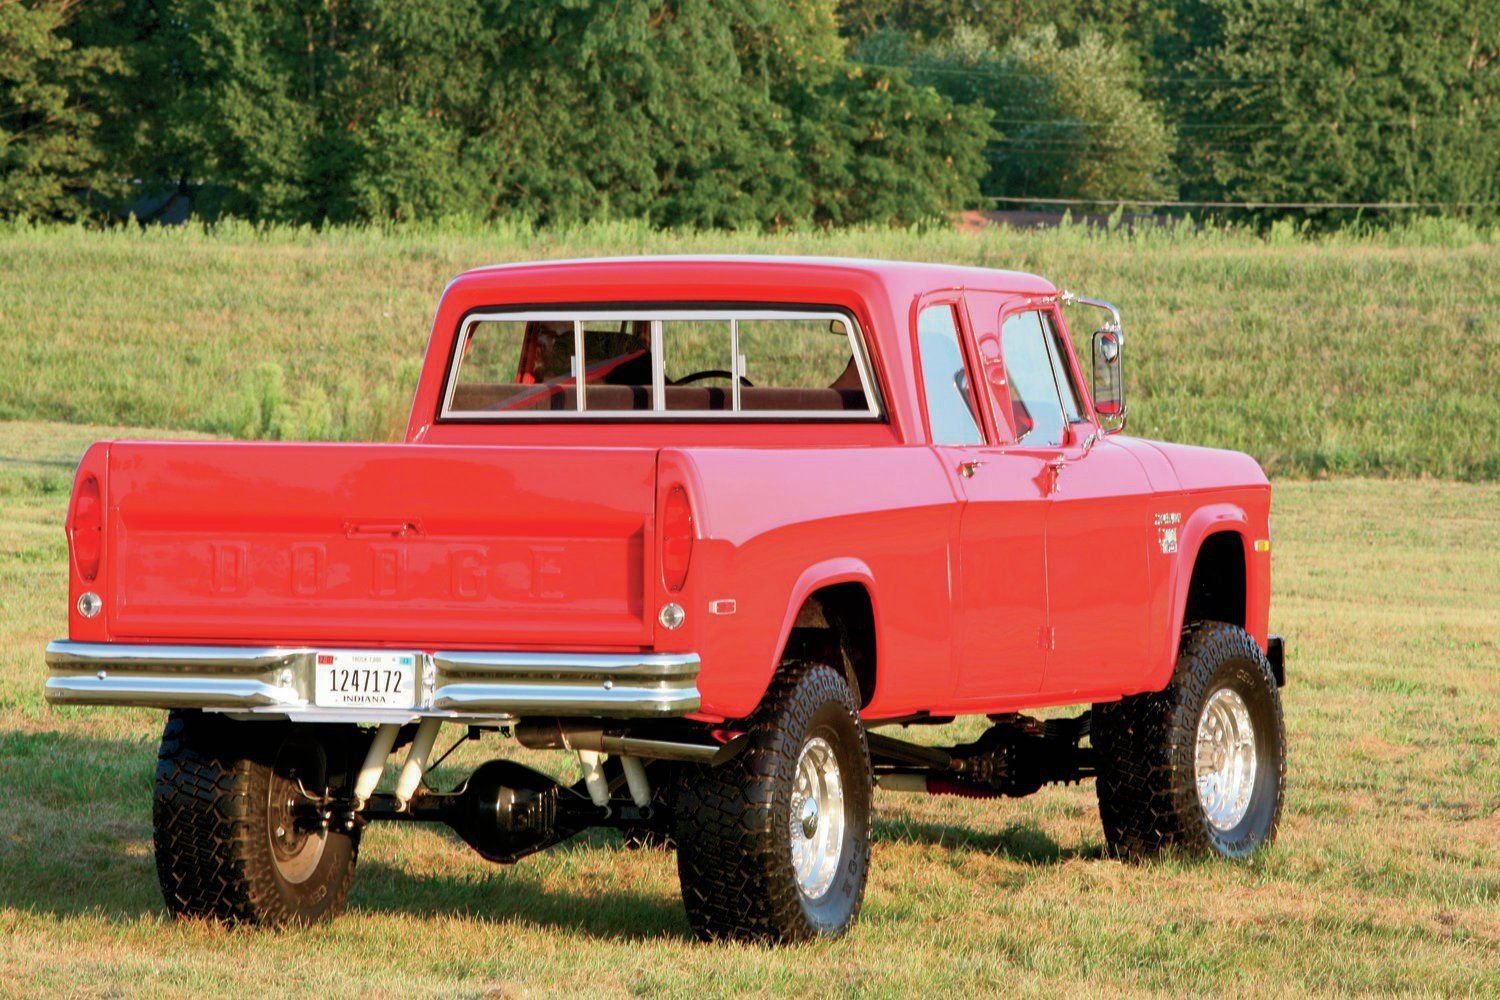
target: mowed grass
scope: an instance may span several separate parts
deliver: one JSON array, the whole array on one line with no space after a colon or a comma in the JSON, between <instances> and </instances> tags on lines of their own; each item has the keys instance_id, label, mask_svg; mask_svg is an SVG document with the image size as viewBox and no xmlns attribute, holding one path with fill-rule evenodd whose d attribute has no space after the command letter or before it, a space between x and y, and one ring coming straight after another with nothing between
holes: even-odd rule
<instances>
[{"instance_id":1,"label":"mowed grass","mask_svg":"<svg viewBox=\"0 0 1500 1000\"><path fill-rule=\"evenodd\" d=\"M1027 800L985 802L879 794L871 881L861 922L847 938L784 950L695 944L681 911L672 855L624 851L613 834L591 834L510 867L489 866L442 829L376 826L368 833L347 914L311 931L234 930L166 919L157 893L151 853L150 789L159 712L47 708L41 698L43 643L65 631L62 518L73 464L88 440L132 431L53 424L0 423L0 787L0 993L15 995L591 996L642 993L920 996L1188 994L1295 995L1313 991L1494 995L1500 991L1500 506L1500 485L1358 479L1277 483L1274 629L1291 637L1285 702L1291 751L1287 809L1277 846L1245 865L1172 861L1136 866L1105 859L1091 785L1050 789ZM469 761L512 749L493 739Z\"/></svg>"},{"instance_id":2,"label":"mowed grass","mask_svg":"<svg viewBox=\"0 0 1500 1000\"><path fill-rule=\"evenodd\" d=\"M438 295L450 277L476 265L534 259L645 253L763 253L864 256L950 262L1034 271L1077 291L1113 300L1125 310L1132 428L1137 434L1248 450L1273 474L1432 475L1471 481L1500 478L1500 456L1492 432L1500 419L1500 233L1431 221L1394 234L1305 238L1277 229L1267 239L1245 231L1150 229L1133 234L1082 229L810 233L773 236L657 233L627 224L539 234L521 229L452 234L358 230L159 229L102 233L74 229L0 229L0 418L110 423L264 436L364 439L400 436ZM1100 316L1082 307L1073 312L1074 334L1084 337Z\"/></svg>"}]
</instances>

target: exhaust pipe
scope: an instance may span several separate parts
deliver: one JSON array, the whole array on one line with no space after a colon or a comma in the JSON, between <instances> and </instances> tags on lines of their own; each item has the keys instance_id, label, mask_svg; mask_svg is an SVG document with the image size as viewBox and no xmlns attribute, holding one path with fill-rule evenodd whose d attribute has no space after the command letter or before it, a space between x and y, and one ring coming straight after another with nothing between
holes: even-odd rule
<instances>
[{"instance_id":1,"label":"exhaust pipe","mask_svg":"<svg viewBox=\"0 0 1500 1000\"><path fill-rule=\"evenodd\" d=\"M744 736L738 737L726 744L688 742L648 738L608 732L600 727L565 725L560 719L542 721L525 721L514 726L514 736L521 745L534 749L557 749L609 753L617 756L680 761L715 766L730 760L744 748Z\"/></svg>"},{"instance_id":2,"label":"exhaust pipe","mask_svg":"<svg viewBox=\"0 0 1500 1000\"><path fill-rule=\"evenodd\" d=\"M913 773L880 774L876 778L876 787L886 791L958 796L968 798L983 799L1000 797L1006 793L1001 790L974 782L940 775L928 775Z\"/></svg>"}]
</instances>

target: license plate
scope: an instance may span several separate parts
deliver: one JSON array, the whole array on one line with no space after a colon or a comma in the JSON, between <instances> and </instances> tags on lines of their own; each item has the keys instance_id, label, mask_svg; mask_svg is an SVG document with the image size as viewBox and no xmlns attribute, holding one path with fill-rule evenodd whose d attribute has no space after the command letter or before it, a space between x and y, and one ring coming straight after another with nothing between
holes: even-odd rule
<instances>
[{"instance_id":1,"label":"license plate","mask_svg":"<svg viewBox=\"0 0 1500 1000\"><path fill-rule=\"evenodd\" d=\"M413 708L417 703L417 658L414 654L398 652L351 651L317 653L315 667L315 703L321 707L394 708Z\"/></svg>"}]
</instances>

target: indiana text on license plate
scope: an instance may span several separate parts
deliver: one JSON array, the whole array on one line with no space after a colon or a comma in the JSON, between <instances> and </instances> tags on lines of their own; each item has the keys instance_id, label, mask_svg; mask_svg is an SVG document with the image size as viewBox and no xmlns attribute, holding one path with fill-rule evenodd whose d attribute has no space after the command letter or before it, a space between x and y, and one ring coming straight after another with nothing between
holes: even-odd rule
<instances>
[{"instance_id":1,"label":"indiana text on license plate","mask_svg":"<svg viewBox=\"0 0 1500 1000\"><path fill-rule=\"evenodd\" d=\"M317 653L315 669L315 700L317 705L325 707L380 707L411 708L417 703L417 657L413 654L400 652L350 651Z\"/></svg>"}]
</instances>

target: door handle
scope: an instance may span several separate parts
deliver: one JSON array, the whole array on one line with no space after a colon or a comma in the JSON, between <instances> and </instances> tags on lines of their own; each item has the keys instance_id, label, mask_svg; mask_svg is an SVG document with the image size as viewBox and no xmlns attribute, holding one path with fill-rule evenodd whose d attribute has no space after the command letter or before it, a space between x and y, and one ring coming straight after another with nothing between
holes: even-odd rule
<instances>
[{"instance_id":1,"label":"door handle","mask_svg":"<svg viewBox=\"0 0 1500 1000\"><path fill-rule=\"evenodd\" d=\"M374 537L391 538L402 538L421 534L421 524L415 520L367 521L358 521L350 520L345 522L345 535L350 538L370 538Z\"/></svg>"},{"instance_id":2,"label":"door handle","mask_svg":"<svg viewBox=\"0 0 1500 1000\"><path fill-rule=\"evenodd\" d=\"M1060 477L1061 473L1068 463L1066 459L1058 457L1048 461L1046 465L1051 474L1051 487L1048 493L1053 493L1060 492Z\"/></svg>"},{"instance_id":3,"label":"door handle","mask_svg":"<svg viewBox=\"0 0 1500 1000\"><path fill-rule=\"evenodd\" d=\"M971 460L959 463L958 468L959 474L965 478L973 478L976 474L979 468L983 466L984 462Z\"/></svg>"}]
</instances>

